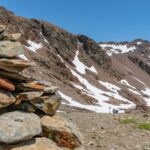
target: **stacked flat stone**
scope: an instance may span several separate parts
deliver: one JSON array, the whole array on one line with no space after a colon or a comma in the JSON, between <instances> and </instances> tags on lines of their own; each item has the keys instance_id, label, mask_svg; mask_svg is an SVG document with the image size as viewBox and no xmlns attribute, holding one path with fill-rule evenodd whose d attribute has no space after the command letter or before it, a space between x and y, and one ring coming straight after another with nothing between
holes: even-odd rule
<instances>
[{"instance_id":1,"label":"stacked flat stone","mask_svg":"<svg viewBox=\"0 0 150 150\"><path fill-rule=\"evenodd\" d=\"M23 54L23 50L24 51L22 46L18 41L20 37L20 34L7 34L6 29L5 31L5 26L0 26L0 40L1 38L0 45L0 89L1 87L0 96L0 108L2 108L13 104L14 105L18 106L20 104L24 104L23 108L27 110L29 109L25 107L31 106L29 108L33 107L32 111L36 111L36 109L38 109L49 115L54 115L60 104L60 102L59 98L56 94L56 91L59 89L50 83L44 82L39 82L24 74L23 71L28 68L34 66L34 63L20 59L19 56Z\"/></svg>"},{"instance_id":2,"label":"stacked flat stone","mask_svg":"<svg viewBox=\"0 0 150 150\"><path fill-rule=\"evenodd\" d=\"M73 125L69 125L68 121L67 121L62 117L55 115L58 108L61 102L59 95L57 93L58 88L52 85L51 83L43 81L37 81L24 73L24 70L35 65L33 62L28 61L21 59L20 55L23 55L24 50L22 45L18 41L21 36L19 33L15 34L8 34L4 25L0 25L0 150L8 150L6 149L15 150L27 150L31 149L36 150L54 150L73 149L78 148L81 144L82 139Z\"/></svg>"}]
</instances>

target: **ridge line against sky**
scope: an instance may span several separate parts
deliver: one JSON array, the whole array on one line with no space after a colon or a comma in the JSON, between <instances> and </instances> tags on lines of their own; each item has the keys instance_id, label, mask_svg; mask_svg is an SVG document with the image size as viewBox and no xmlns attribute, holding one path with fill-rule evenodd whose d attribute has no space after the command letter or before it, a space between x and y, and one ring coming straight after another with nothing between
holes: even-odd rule
<instances>
[{"instance_id":1,"label":"ridge line against sky","mask_svg":"<svg viewBox=\"0 0 150 150\"><path fill-rule=\"evenodd\" d=\"M130 41L139 38L146 40L150 40L150 12L149 8L150 4L150 0L34 0L30 1L24 0L0 0L0 6L6 7L8 10L12 11L17 15L24 17L31 18L35 18L47 21L67 30L67 31L71 32L75 34L83 34L88 36L92 38L98 42L103 41Z\"/></svg>"}]
</instances>

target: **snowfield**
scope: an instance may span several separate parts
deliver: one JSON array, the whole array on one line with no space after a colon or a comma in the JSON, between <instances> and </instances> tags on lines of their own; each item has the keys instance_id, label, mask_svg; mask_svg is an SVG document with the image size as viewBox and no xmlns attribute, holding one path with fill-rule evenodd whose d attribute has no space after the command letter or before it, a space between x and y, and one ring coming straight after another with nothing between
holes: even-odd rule
<instances>
[{"instance_id":1,"label":"snowfield","mask_svg":"<svg viewBox=\"0 0 150 150\"><path fill-rule=\"evenodd\" d=\"M94 105L95 104L88 105L90 104L84 104L80 103L77 99L74 99L66 94L60 91L59 92L60 96L67 102L63 102L64 105L66 105L83 109L85 109L96 112L97 113L113 113L113 109L118 110L119 113L124 113L124 110L132 108L135 108L136 106L134 103L122 96L119 91L121 91L121 89L119 86L119 84L121 84L130 92L137 95L142 98L146 101L147 105L150 106L150 90L149 88L145 88L145 90L139 91L126 80L124 79L118 82L118 86L108 82L101 81L97 81L101 87L102 86L107 89L106 90L102 90L102 88L96 86L85 78L83 75L86 74L86 69L90 70L95 73L97 73L96 69L92 66L93 67L87 67L84 63L79 60L79 52L77 49L76 53L73 63L76 66L74 67L70 66L58 53L58 58L60 59L62 63L64 63L67 68L71 71L72 75L76 77L79 81L81 84L82 85L72 82L71 83L74 87L80 90L84 94L98 101L94 103L96 104ZM116 104L112 104L108 102L112 100L116 100L119 102L120 100L120 103ZM142 84L144 84L143 82L138 79L134 77L133 78ZM145 97L143 98L143 94L147 95L149 97Z\"/></svg>"},{"instance_id":2,"label":"snowfield","mask_svg":"<svg viewBox=\"0 0 150 150\"><path fill-rule=\"evenodd\" d=\"M114 55L112 54L117 54L126 53L130 51L134 52L132 51L136 50L136 47L135 46L129 47L126 45L122 45L108 44L99 44L99 46L105 50L106 50L106 53L110 56ZM110 48L108 51L107 48Z\"/></svg>"},{"instance_id":3,"label":"snowfield","mask_svg":"<svg viewBox=\"0 0 150 150\"><path fill-rule=\"evenodd\" d=\"M135 107L135 104L130 101L126 99L120 95L119 94L117 90L120 90L120 88L116 86L109 83L99 82L101 83L112 92L107 92L102 90L98 88L93 85L88 81L80 75L77 72L70 68L71 71L73 75L77 77L78 79L86 88L84 91L86 91L85 94L97 100L96 106L95 105L84 105L85 109L91 110L91 106L94 107L94 110L93 111L101 113L112 113L112 110L115 109L119 110L119 113L123 113L124 112L123 109L126 109ZM113 105L106 102L110 100L110 98L112 98L126 102L127 102L127 104ZM79 105L78 106L74 105L74 101L76 102L78 100L74 100L72 98L68 100L71 100L72 100L71 104L66 104L72 106L81 108L80 106L82 105L82 109L84 104ZM80 88L81 90L84 88ZM95 109L95 106L96 107L96 111ZM78 87L80 87L79 85ZM67 101L69 102L71 101ZM80 104L79 102L78 104Z\"/></svg>"}]
</instances>

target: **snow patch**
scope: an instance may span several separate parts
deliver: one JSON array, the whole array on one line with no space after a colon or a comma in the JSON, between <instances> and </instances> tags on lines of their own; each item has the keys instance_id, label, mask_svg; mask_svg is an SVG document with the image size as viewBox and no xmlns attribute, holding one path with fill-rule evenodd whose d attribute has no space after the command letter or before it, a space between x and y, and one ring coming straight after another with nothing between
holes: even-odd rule
<instances>
[{"instance_id":1,"label":"snow patch","mask_svg":"<svg viewBox=\"0 0 150 150\"><path fill-rule=\"evenodd\" d=\"M106 87L106 88L112 92L116 92L115 93L119 90L121 89L117 86L107 82L99 81L100 84Z\"/></svg>"},{"instance_id":2,"label":"snow patch","mask_svg":"<svg viewBox=\"0 0 150 150\"><path fill-rule=\"evenodd\" d=\"M142 44L142 42L137 42L137 46L138 45Z\"/></svg>"},{"instance_id":3,"label":"snow patch","mask_svg":"<svg viewBox=\"0 0 150 150\"><path fill-rule=\"evenodd\" d=\"M120 83L129 87L133 89L137 89L136 88L129 84L128 81L123 79L123 80L120 81Z\"/></svg>"},{"instance_id":4,"label":"snow patch","mask_svg":"<svg viewBox=\"0 0 150 150\"><path fill-rule=\"evenodd\" d=\"M142 93L148 96L149 97L144 97L144 99L149 107L150 105L150 88L146 88L140 92L142 92Z\"/></svg>"},{"instance_id":5,"label":"snow patch","mask_svg":"<svg viewBox=\"0 0 150 150\"><path fill-rule=\"evenodd\" d=\"M73 63L75 66L77 71L81 73L81 74L85 74L85 70L87 69L94 73L98 73L97 72L94 66L90 67L85 66L79 59L79 52L77 49L75 57L73 61Z\"/></svg>"},{"instance_id":6,"label":"snow patch","mask_svg":"<svg viewBox=\"0 0 150 150\"><path fill-rule=\"evenodd\" d=\"M40 33L43 38L45 42L49 44L49 43L41 31Z\"/></svg>"},{"instance_id":7,"label":"snow patch","mask_svg":"<svg viewBox=\"0 0 150 150\"><path fill-rule=\"evenodd\" d=\"M25 46L25 47L33 52L35 52L39 49L42 48L42 44L40 43L36 43L30 40L26 41L28 42L29 46Z\"/></svg>"},{"instance_id":8,"label":"snow patch","mask_svg":"<svg viewBox=\"0 0 150 150\"><path fill-rule=\"evenodd\" d=\"M140 96L141 94L138 92L132 89L128 89L129 91L135 94Z\"/></svg>"},{"instance_id":9,"label":"snow patch","mask_svg":"<svg viewBox=\"0 0 150 150\"><path fill-rule=\"evenodd\" d=\"M19 56L18 54L18 57L24 60L29 61L29 60L24 54L20 54Z\"/></svg>"},{"instance_id":10,"label":"snow patch","mask_svg":"<svg viewBox=\"0 0 150 150\"><path fill-rule=\"evenodd\" d=\"M65 63L64 59L58 54L57 55L63 64L64 63Z\"/></svg>"}]
</instances>

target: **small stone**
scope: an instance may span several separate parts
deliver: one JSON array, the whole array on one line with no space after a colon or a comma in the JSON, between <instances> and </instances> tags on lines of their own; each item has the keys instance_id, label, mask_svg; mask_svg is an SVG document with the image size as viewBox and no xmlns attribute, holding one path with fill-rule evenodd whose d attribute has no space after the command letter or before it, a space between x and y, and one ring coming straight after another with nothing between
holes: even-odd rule
<instances>
[{"instance_id":1,"label":"small stone","mask_svg":"<svg viewBox=\"0 0 150 150\"><path fill-rule=\"evenodd\" d=\"M17 89L21 91L43 91L45 93L50 89L47 89L48 87L42 84L39 84L35 81L30 81L32 82L22 83L16 84ZM52 88L51 91L53 90L54 91Z\"/></svg>"},{"instance_id":2,"label":"small stone","mask_svg":"<svg viewBox=\"0 0 150 150\"><path fill-rule=\"evenodd\" d=\"M0 78L0 88L1 88L8 91L14 91L15 89L15 85L8 81L8 80Z\"/></svg>"},{"instance_id":3,"label":"small stone","mask_svg":"<svg viewBox=\"0 0 150 150\"><path fill-rule=\"evenodd\" d=\"M31 102L36 108L42 111L47 114L52 115L54 115L58 109L61 103L60 97L57 95L53 95L51 96L43 96L36 100Z\"/></svg>"},{"instance_id":4,"label":"small stone","mask_svg":"<svg viewBox=\"0 0 150 150\"><path fill-rule=\"evenodd\" d=\"M58 87L54 86L50 86L52 87L46 87L43 91L44 93L48 93L51 94L56 92L57 90L58 92Z\"/></svg>"},{"instance_id":5,"label":"small stone","mask_svg":"<svg viewBox=\"0 0 150 150\"><path fill-rule=\"evenodd\" d=\"M16 111L14 112L12 112L6 113L0 116L0 143L10 144L19 142L31 139L33 137L40 134L42 130L40 122L40 118L36 115L31 113L27 113Z\"/></svg>"},{"instance_id":6,"label":"small stone","mask_svg":"<svg viewBox=\"0 0 150 150\"><path fill-rule=\"evenodd\" d=\"M17 100L17 104L18 104L23 101L33 101L41 97L43 93L42 91L36 91L32 92L27 92L19 93L16 98Z\"/></svg>"},{"instance_id":7,"label":"small stone","mask_svg":"<svg viewBox=\"0 0 150 150\"><path fill-rule=\"evenodd\" d=\"M0 108L6 107L14 103L15 103L16 99L14 98L10 92L5 92L7 91L0 90Z\"/></svg>"}]
</instances>

